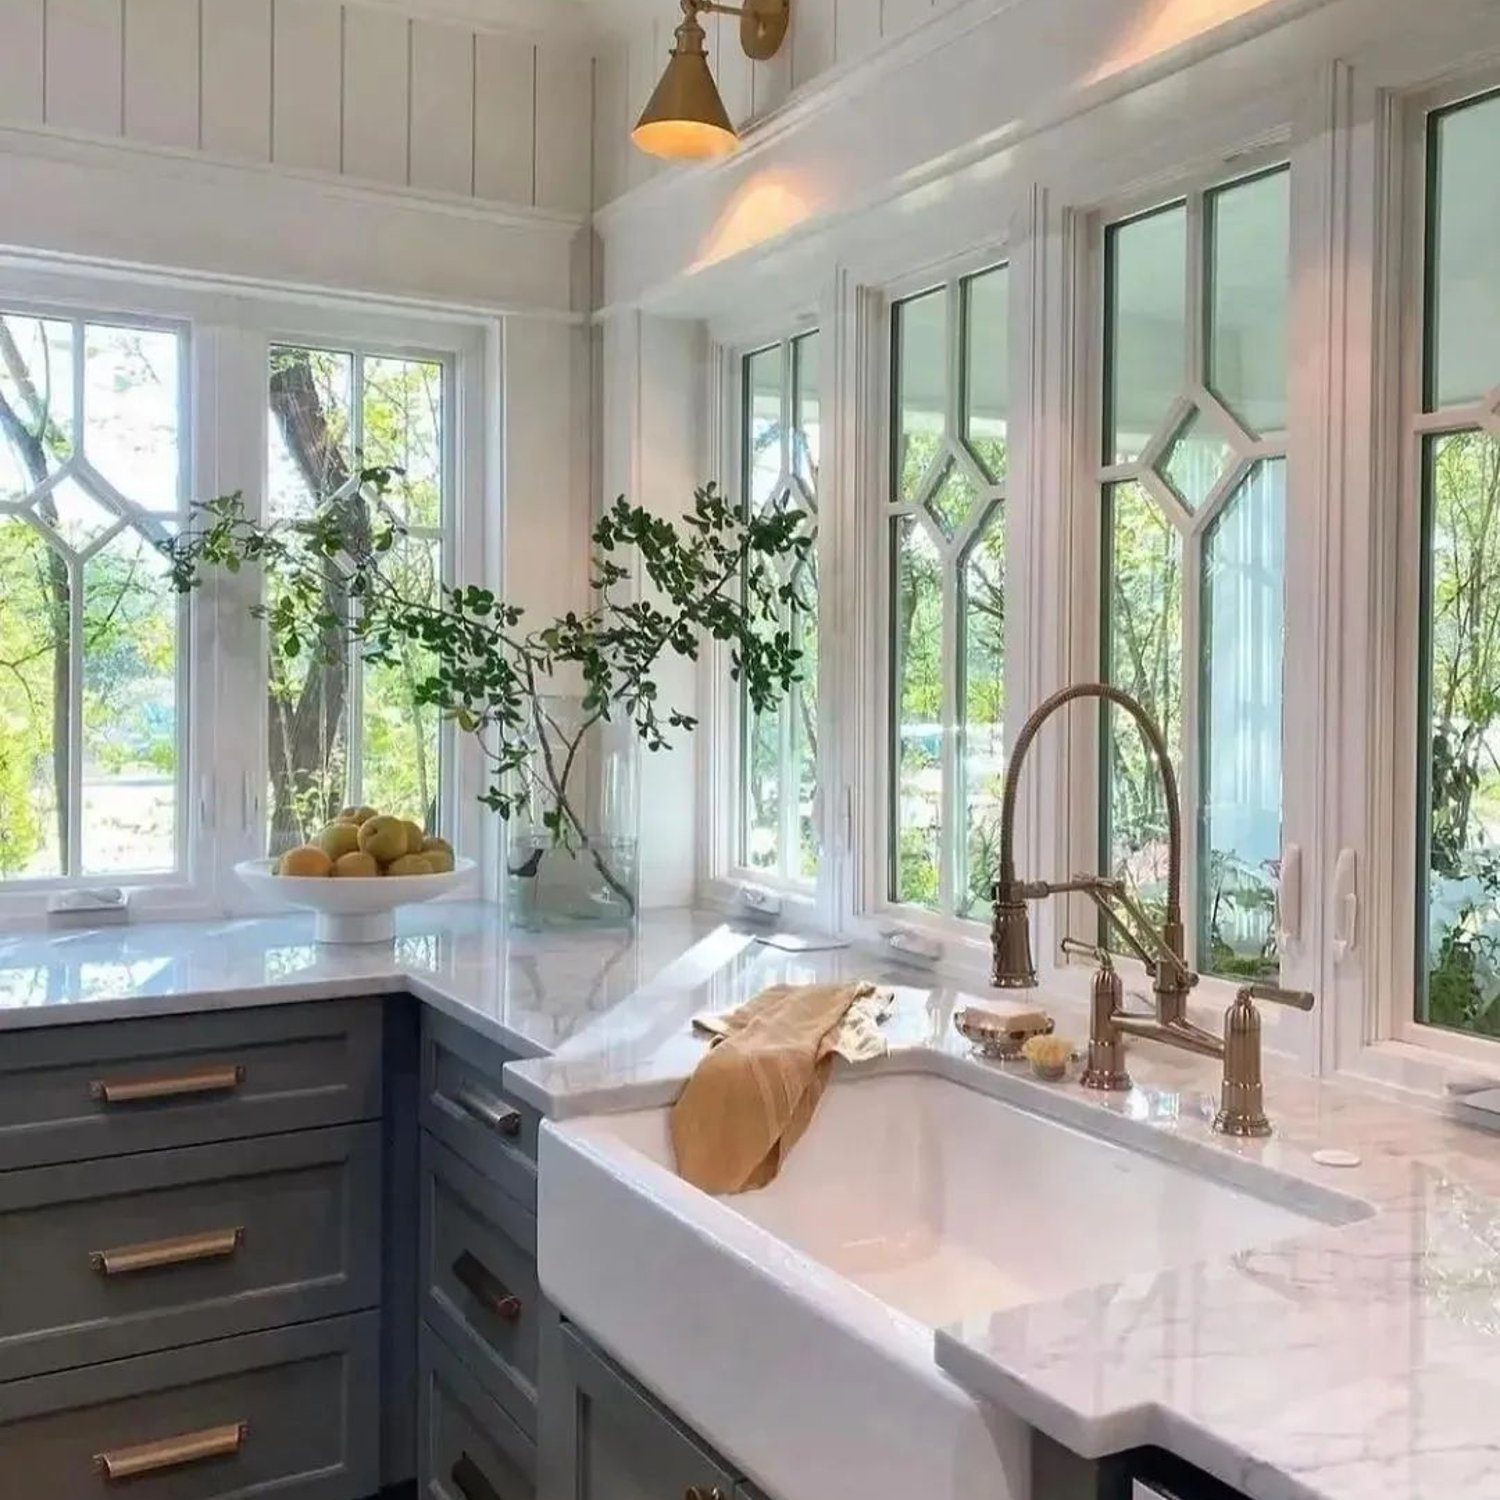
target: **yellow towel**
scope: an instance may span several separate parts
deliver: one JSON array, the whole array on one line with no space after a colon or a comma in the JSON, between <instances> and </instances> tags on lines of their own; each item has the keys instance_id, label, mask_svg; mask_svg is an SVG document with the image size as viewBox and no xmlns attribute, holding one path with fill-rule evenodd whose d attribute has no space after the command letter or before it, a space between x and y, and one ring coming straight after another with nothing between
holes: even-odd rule
<instances>
[{"instance_id":1,"label":"yellow towel","mask_svg":"<svg viewBox=\"0 0 1500 1500\"><path fill-rule=\"evenodd\" d=\"M873 984L774 986L723 1018L724 1036L701 1061L672 1110L671 1131L679 1175L705 1192L727 1194L763 1187L775 1178L785 1158L809 1125L826 1083L842 1022L851 1005L874 991Z\"/></svg>"}]
</instances>

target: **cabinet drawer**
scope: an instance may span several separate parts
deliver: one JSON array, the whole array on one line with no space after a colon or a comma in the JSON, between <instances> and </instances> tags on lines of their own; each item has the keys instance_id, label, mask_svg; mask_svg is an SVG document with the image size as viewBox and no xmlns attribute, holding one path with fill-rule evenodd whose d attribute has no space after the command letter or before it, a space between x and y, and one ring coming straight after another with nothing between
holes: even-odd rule
<instances>
[{"instance_id":1,"label":"cabinet drawer","mask_svg":"<svg viewBox=\"0 0 1500 1500\"><path fill-rule=\"evenodd\" d=\"M0 1297L0 1381L375 1306L380 1301L380 1125L374 1123L0 1174L0 1202L7 1295Z\"/></svg>"},{"instance_id":2,"label":"cabinet drawer","mask_svg":"<svg viewBox=\"0 0 1500 1500\"><path fill-rule=\"evenodd\" d=\"M534 1438L538 1348L541 1299L535 1260L535 1219L525 1208L425 1133L422 1144L421 1264L424 1317L465 1360L528 1435Z\"/></svg>"},{"instance_id":3,"label":"cabinet drawer","mask_svg":"<svg viewBox=\"0 0 1500 1500\"><path fill-rule=\"evenodd\" d=\"M358 1500L378 1488L378 1314L367 1313L0 1385L0 1470L6 1495L92 1500L127 1494L131 1500L212 1500L275 1493L279 1500Z\"/></svg>"},{"instance_id":4,"label":"cabinet drawer","mask_svg":"<svg viewBox=\"0 0 1500 1500\"><path fill-rule=\"evenodd\" d=\"M424 1010L422 1057L422 1126L534 1212L536 1200L536 1154L539 1114L507 1093L502 1084L502 1068L515 1056L447 1017L429 1010Z\"/></svg>"},{"instance_id":5,"label":"cabinet drawer","mask_svg":"<svg viewBox=\"0 0 1500 1500\"><path fill-rule=\"evenodd\" d=\"M649 1497L695 1495L727 1497L734 1495L737 1478L723 1462L638 1385L569 1326L561 1326L549 1344L548 1401L551 1405L543 1476L550 1500L645 1500Z\"/></svg>"},{"instance_id":6,"label":"cabinet drawer","mask_svg":"<svg viewBox=\"0 0 1500 1500\"><path fill-rule=\"evenodd\" d=\"M370 1002L313 1002L260 1009L58 1027L9 1034L0 1050L0 1171L378 1118L381 1112L380 1006Z\"/></svg>"},{"instance_id":7,"label":"cabinet drawer","mask_svg":"<svg viewBox=\"0 0 1500 1500\"><path fill-rule=\"evenodd\" d=\"M532 1443L495 1403L455 1353L428 1327L421 1331L420 1359L419 1468L423 1500L530 1500L534 1493L535 1455Z\"/></svg>"}]
</instances>

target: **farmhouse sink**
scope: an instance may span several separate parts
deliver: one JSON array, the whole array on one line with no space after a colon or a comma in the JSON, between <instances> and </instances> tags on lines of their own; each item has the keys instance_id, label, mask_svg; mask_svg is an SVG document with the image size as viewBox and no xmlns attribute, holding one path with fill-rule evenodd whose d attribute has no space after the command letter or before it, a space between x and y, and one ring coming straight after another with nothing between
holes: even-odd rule
<instances>
[{"instance_id":1,"label":"farmhouse sink","mask_svg":"<svg viewBox=\"0 0 1500 1500\"><path fill-rule=\"evenodd\" d=\"M1126 1276L1269 1245L1356 1215L1336 1195L1313 1199L1268 1173L1256 1179L1256 1194L1031 1112L952 1077L920 1071L845 1077L828 1090L812 1126L777 1181L762 1191L717 1200L686 1185L673 1173L666 1109L581 1119L545 1128L539 1221L545 1289L558 1305L780 1500L829 1494L1025 1497L1027 1433L1020 1421L967 1395L933 1362L932 1329L973 1314L1042 1301Z\"/></svg>"}]
</instances>

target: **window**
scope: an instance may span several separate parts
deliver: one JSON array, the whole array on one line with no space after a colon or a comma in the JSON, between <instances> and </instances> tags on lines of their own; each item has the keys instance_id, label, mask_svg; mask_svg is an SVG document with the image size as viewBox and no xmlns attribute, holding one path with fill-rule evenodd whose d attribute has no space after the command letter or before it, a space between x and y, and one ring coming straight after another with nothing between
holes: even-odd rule
<instances>
[{"instance_id":1,"label":"window","mask_svg":"<svg viewBox=\"0 0 1500 1500\"><path fill-rule=\"evenodd\" d=\"M274 520L302 516L323 499L363 494L367 504L386 506L407 531L387 566L401 569L404 587L415 595L433 593L444 575L444 540L450 526L445 366L441 361L385 354L273 344L269 355L267 512ZM436 711L415 702L414 685L426 672L417 647L407 644L400 663L370 666L336 649L341 633L334 627L326 650L314 642L294 660L280 659L272 650L268 679L269 847L273 854L308 839L346 803L366 803L437 829L444 750ZM384 495L360 487L361 471L381 465L397 471ZM358 602L330 592L329 615L344 619Z\"/></svg>"},{"instance_id":2,"label":"window","mask_svg":"<svg viewBox=\"0 0 1500 1500\"><path fill-rule=\"evenodd\" d=\"M1005 492L1007 461L1007 268L1001 265L897 303L892 312L890 473L888 502L891 656L888 887L890 900L961 918L978 917L987 903L998 843L998 813L1005 766Z\"/></svg>"},{"instance_id":3,"label":"window","mask_svg":"<svg viewBox=\"0 0 1500 1500\"><path fill-rule=\"evenodd\" d=\"M186 768L185 609L165 580L165 566L152 545L179 523L185 494L187 439L182 386L186 338L170 327L0 311L0 691L0 879L167 876L183 864L182 789Z\"/></svg>"},{"instance_id":4,"label":"window","mask_svg":"<svg viewBox=\"0 0 1500 1500\"><path fill-rule=\"evenodd\" d=\"M1104 233L1104 338L1102 368L1102 667L1107 680L1135 696L1162 727L1175 752L1184 801L1185 891L1191 893L1189 956L1203 971L1228 977L1272 978L1279 972L1275 912L1280 860L1290 173L1279 168L1202 192L1107 227ZM1159 779L1134 723L1112 709L1101 740L1102 856L1106 867L1131 884L1148 910L1160 912L1166 881L1166 816Z\"/></svg>"},{"instance_id":5,"label":"window","mask_svg":"<svg viewBox=\"0 0 1500 1500\"><path fill-rule=\"evenodd\" d=\"M818 700L817 565L815 549L785 576L810 608L794 616L794 646L802 652L799 681L773 714L756 714L741 694L742 766L739 829L739 864L793 883L811 883L817 875ZM816 535L820 446L819 335L816 330L750 354L742 362L741 484L745 503L758 512L774 507L802 510L809 532Z\"/></svg>"},{"instance_id":6,"label":"window","mask_svg":"<svg viewBox=\"0 0 1500 1500\"><path fill-rule=\"evenodd\" d=\"M1422 563L1418 711L1418 823L1416 1013L1418 1022L1489 1037L1500 1037L1500 201L1493 188L1500 153L1500 92L1437 110L1426 120L1426 222L1421 401L1411 428L1421 492Z\"/></svg>"}]
</instances>

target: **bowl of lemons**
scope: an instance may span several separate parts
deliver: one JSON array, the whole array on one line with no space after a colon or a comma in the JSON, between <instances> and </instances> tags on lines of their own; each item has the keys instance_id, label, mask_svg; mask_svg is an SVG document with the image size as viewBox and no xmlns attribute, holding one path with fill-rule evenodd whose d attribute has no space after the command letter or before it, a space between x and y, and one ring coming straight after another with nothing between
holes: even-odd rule
<instances>
[{"instance_id":1,"label":"bowl of lemons","mask_svg":"<svg viewBox=\"0 0 1500 1500\"><path fill-rule=\"evenodd\" d=\"M457 859L448 841L428 834L416 823L364 806L346 808L309 843L287 851L278 858L243 861L234 867L237 875L252 890L286 904L315 911L317 940L334 943L381 942L394 936L394 910L403 905L426 901L462 886L476 869L473 860Z\"/></svg>"}]
</instances>

